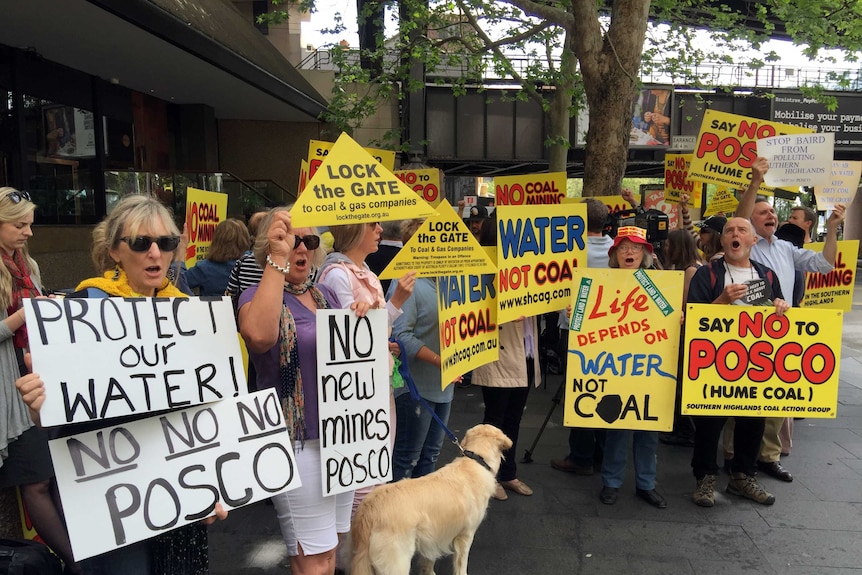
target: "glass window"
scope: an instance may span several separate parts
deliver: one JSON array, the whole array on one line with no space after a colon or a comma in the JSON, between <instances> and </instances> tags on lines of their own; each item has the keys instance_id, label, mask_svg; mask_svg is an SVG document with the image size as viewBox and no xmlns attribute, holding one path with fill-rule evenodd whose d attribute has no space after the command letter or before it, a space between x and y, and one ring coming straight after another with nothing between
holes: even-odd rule
<instances>
[{"instance_id":1,"label":"glass window","mask_svg":"<svg viewBox=\"0 0 862 575\"><path fill-rule=\"evenodd\" d=\"M61 104L26 95L23 99L28 182L27 187L37 205L36 222L45 224L92 223L96 220L95 200L92 179L97 166L96 155L94 115L90 110Z\"/></svg>"}]
</instances>

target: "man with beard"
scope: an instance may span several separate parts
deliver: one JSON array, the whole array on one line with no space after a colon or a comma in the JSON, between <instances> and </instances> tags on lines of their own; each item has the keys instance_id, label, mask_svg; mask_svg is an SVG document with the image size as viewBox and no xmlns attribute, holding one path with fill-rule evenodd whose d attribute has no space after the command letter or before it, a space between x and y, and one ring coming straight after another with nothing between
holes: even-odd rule
<instances>
[{"instance_id":1,"label":"man with beard","mask_svg":"<svg viewBox=\"0 0 862 575\"><path fill-rule=\"evenodd\" d=\"M736 217L727 222L722 232L721 241L725 256L700 268L692 279L688 294L688 303L736 305L775 305L776 314L781 315L791 306L783 300L781 286L775 273L764 265L750 259L752 247L758 239L751 224L746 218ZM731 465L731 476L726 491L731 494L741 496L765 505L772 505L776 498L762 488L756 478L756 463L764 427L764 417L743 417L735 416L734 455ZM718 469L716 454L719 438L728 416L694 416L695 430L695 444L691 465L698 485L691 498L698 506L711 507L715 504L714 487ZM747 296L750 288L754 292L764 288L762 301Z\"/></svg>"}]
</instances>

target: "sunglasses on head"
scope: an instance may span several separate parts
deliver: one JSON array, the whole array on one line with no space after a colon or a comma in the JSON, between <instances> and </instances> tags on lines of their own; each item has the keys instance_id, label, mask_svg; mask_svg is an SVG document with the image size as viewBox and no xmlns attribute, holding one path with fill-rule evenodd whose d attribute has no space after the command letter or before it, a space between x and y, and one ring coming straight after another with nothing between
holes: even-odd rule
<instances>
[{"instance_id":1,"label":"sunglasses on head","mask_svg":"<svg viewBox=\"0 0 862 575\"><path fill-rule=\"evenodd\" d=\"M320 244L320 237L316 235L307 235L303 236L295 235L295 243L293 249L297 249L303 242L308 250L314 250L318 248Z\"/></svg>"},{"instance_id":2,"label":"sunglasses on head","mask_svg":"<svg viewBox=\"0 0 862 575\"><path fill-rule=\"evenodd\" d=\"M180 242L180 236L161 236L157 237L143 236L138 236L134 238L124 237L119 239L128 244L131 250L135 252L147 252L153 243L156 243L160 251L165 252L170 252L176 250Z\"/></svg>"},{"instance_id":3,"label":"sunglasses on head","mask_svg":"<svg viewBox=\"0 0 862 575\"><path fill-rule=\"evenodd\" d=\"M8 193L5 197L10 199L14 204L19 204L22 200L31 201L31 197L29 193L25 191L13 191Z\"/></svg>"}]
</instances>

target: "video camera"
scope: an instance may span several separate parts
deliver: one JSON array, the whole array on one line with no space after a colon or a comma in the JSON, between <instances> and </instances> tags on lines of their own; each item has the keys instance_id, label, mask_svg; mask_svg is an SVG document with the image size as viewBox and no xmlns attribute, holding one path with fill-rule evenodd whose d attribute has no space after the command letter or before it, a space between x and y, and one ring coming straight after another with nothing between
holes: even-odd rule
<instances>
[{"instance_id":1,"label":"video camera","mask_svg":"<svg viewBox=\"0 0 862 575\"><path fill-rule=\"evenodd\" d=\"M647 241L652 244L656 252L660 254L663 243L668 237L668 228L669 220L667 214L659 210L653 209L645 210L640 207L635 209L622 210L609 214L605 227L605 232L612 237L616 237L617 229L622 226L636 226L646 230Z\"/></svg>"}]
</instances>

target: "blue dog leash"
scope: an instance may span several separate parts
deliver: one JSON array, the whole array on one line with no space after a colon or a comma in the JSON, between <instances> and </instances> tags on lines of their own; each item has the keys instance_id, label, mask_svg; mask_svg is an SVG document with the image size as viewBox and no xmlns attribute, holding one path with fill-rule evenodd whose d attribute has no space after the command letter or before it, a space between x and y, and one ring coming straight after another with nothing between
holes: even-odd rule
<instances>
[{"instance_id":1,"label":"blue dog leash","mask_svg":"<svg viewBox=\"0 0 862 575\"><path fill-rule=\"evenodd\" d=\"M434 419L443 430L452 442L459 450L462 455L472 459L483 466L489 471L493 472L490 467L481 456L469 450L465 450L456 436L439 417L435 411L419 393L416 386L409 369L406 351L403 343L394 337L388 340L397 344L400 350L400 364L398 368L400 374L405 383L412 398L417 401L427 409Z\"/></svg>"}]
</instances>

